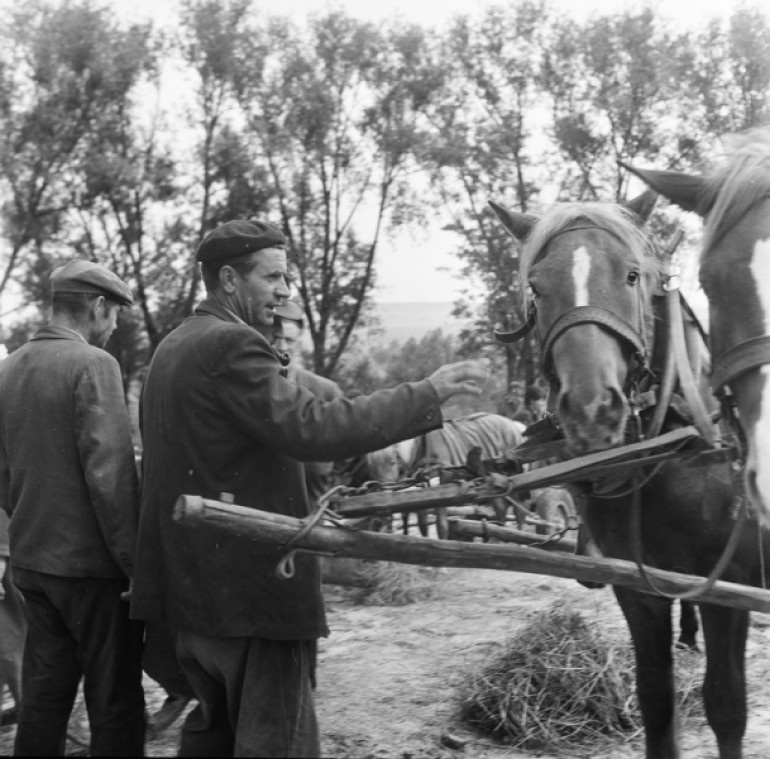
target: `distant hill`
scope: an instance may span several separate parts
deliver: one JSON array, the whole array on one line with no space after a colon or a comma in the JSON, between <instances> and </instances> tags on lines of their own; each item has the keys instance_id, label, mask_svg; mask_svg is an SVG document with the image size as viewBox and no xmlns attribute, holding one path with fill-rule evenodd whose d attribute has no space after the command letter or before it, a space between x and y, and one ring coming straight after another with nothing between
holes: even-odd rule
<instances>
[{"instance_id":1,"label":"distant hill","mask_svg":"<svg viewBox=\"0 0 770 759\"><path fill-rule=\"evenodd\" d=\"M376 304L375 311L381 321L385 342L397 341L404 342L412 338L419 339L429 332L441 328L444 334L457 334L465 325L464 320L459 320L451 316L453 306L451 302L393 302Z\"/></svg>"}]
</instances>

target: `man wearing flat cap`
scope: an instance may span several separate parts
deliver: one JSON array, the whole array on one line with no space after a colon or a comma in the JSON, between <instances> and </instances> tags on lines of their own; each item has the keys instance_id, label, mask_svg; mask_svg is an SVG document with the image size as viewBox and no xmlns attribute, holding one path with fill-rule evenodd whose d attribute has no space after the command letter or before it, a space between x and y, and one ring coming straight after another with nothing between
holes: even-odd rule
<instances>
[{"instance_id":1,"label":"man wearing flat cap","mask_svg":"<svg viewBox=\"0 0 770 759\"><path fill-rule=\"evenodd\" d=\"M52 320L0 364L0 506L9 515L10 557L14 582L23 595L28 628L22 668L22 700L14 752L20 755L63 755L67 724L81 676L91 728L92 755L142 755L144 742L144 699L141 681L142 626L128 617L128 603L121 599L132 575L139 506L137 475L120 370L117 361L103 349L114 328L120 308L133 304L129 287L107 268L85 260L72 260L51 274Z\"/></svg>"},{"instance_id":2,"label":"man wearing flat cap","mask_svg":"<svg viewBox=\"0 0 770 759\"><path fill-rule=\"evenodd\" d=\"M389 445L442 425L440 403L458 393L478 393L488 374L472 361L442 367L428 379L353 399L322 400L287 379L279 357L260 330L272 326L276 311L290 296L284 235L276 226L258 221L242 220L224 223L205 237L197 251L207 296L193 314L161 342L149 367L142 398L143 494L131 615L144 620L166 620L175 635L177 657L199 702L183 724L180 755L315 757L321 754L311 683L313 653L318 637L328 635L316 556L297 554L293 577L280 580L275 572L282 550L222 532L175 523L172 516L175 502L183 493L230 501L242 506L302 518L310 513L302 462L345 458Z\"/></svg>"}]
</instances>

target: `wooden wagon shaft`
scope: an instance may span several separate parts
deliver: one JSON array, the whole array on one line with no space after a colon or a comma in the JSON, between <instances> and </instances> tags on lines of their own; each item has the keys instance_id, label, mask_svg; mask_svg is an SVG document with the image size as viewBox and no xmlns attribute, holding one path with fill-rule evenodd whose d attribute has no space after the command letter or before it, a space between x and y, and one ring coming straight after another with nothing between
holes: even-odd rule
<instances>
[{"instance_id":1,"label":"wooden wagon shaft","mask_svg":"<svg viewBox=\"0 0 770 759\"><path fill-rule=\"evenodd\" d=\"M582 480L658 462L684 455L677 447L672 450L658 450L670 446L677 446L701 436L693 426L686 426L645 441L578 457L507 477L497 477L501 481L510 484L512 491L523 491ZM476 486L471 488L461 483L449 483L444 485L399 491L387 490L342 497L338 495L332 499L332 508L343 517L355 517L376 514L410 513L422 510L463 504L488 502L502 495L499 490L489 490ZM689 451L687 455L697 457L701 453ZM722 456L720 449L713 449Z\"/></svg>"},{"instance_id":2,"label":"wooden wagon shaft","mask_svg":"<svg viewBox=\"0 0 770 759\"><path fill-rule=\"evenodd\" d=\"M485 525L475 520L468 520L455 517L449 517L449 538L477 537L487 538L502 542L530 546L545 550L571 554L575 554L576 548L576 541L563 537L555 541L548 542L547 536L532 533L488 523Z\"/></svg>"},{"instance_id":3,"label":"wooden wagon shaft","mask_svg":"<svg viewBox=\"0 0 770 759\"><path fill-rule=\"evenodd\" d=\"M552 553L524 546L470 543L464 543L362 531L355 532L337 527L316 526L297 540L295 548L337 556L429 566L443 566L465 568L481 568L547 575L625 586L641 592L653 593L641 578L635 565L627 561ZM305 525L301 520L224 503L195 496L180 496L175 507L174 518L178 521L218 528L244 538L283 547L301 532ZM719 581L700 600L706 602L748 610L770 612L770 591ZM687 591L702 586L704 578L650 568L647 572L661 590L668 593Z\"/></svg>"}]
</instances>

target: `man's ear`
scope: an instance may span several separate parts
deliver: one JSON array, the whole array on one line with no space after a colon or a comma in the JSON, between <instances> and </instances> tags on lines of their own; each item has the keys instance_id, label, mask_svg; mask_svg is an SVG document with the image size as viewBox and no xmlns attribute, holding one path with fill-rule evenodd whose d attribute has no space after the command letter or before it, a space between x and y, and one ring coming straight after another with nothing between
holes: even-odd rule
<instances>
[{"instance_id":1,"label":"man's ear","mask_svg":"<svg viewBox=\"0 0 770 759\"><path fill-rule=\"evenodd\" d=\"M232 294L236 291L236 282L237 274L234 268L226 264L219 269L218 277L220 284L225 293Z\"/></svg>"},{"instance_id":2,"label":"man's ear","mask_svg":"<svg viewBox=\"0 0 770 759\"><path fill-rule=\"evenodd\" d=\"M90 320L93 321L98 318L103 318L107 313L107 300L104 295L99 295L90 301L90 306L89 310Z\"/></svg>"}]
</instances>

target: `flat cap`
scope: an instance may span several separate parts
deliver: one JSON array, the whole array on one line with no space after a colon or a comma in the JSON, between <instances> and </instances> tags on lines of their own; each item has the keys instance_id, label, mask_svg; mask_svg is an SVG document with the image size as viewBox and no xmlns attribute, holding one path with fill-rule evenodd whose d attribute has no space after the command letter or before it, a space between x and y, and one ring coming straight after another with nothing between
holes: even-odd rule
<instances>
[{"instance_id":1,"label":"flat cap","mask_svg":"<svg viewBox=\"0 0 770 759\"><path fill-rule=\"evenodd\" d=\"M79 293L103 295L122 305L133 305L133 297L129 286L110 270L99 264L83 259L76 259L56 268L50 275L51 288L53 293Z\"/></svg>"},{"instance_id":2,"label":"flat cap","mask_svg":"<svg viewBox=\"0 0 770 759\"><path fill-rule=\"evenodd\" d=\"M225 223L208 233L198 246L196 253L196 259L202 263L226 260L242 256L251 252L271 247L285 247L285 237L278 227L270 223L253 220L234 220Z\"/></svg>"},{"instance_id":3,"label":"flat cap","mask_svg":"<svg viewBox=\"0 0 770 759\"><path fill-rule=\"evenodd\" d=\"M289 299L285 301L282 305L276 306L274 310L276 316L280 318L303 323L304 321L305 314L301 304L294 300Z\"/></svg>"}]
</instances>

